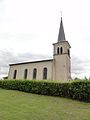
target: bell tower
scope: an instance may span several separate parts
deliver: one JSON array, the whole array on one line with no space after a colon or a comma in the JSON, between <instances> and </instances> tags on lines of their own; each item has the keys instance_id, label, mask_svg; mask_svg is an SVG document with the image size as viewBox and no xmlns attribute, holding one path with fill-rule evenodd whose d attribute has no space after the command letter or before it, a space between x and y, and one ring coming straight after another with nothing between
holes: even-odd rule
<instances>
[{"instance_id":1,"label":"bell tower","mask_svg":"<svg viewBox=\"0 0 90 120\"><path fill-rule=\"evenodd\" d=\"M66 83L66 81L71 79L71 69L70 54L70 49L71 47L68 41L66 41L64 30L63 25L62 16L61 18L60 27L58 36L58 40L56 44L55 42L53 45L53 50L54 48L53 53L53 79L56 80L65 81Z\"/></svg>"}]
</instances>

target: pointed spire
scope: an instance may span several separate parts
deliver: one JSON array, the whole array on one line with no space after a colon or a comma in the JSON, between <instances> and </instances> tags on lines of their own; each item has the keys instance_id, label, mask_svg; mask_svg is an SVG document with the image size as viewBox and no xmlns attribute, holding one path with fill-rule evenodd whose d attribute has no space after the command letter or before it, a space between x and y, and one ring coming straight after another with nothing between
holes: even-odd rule
<instances>
[{"instance_id":1,"label":"pointed spire","mask_svg":"<svg viewBox=\"0 0 90 120\"><path fill-rule=\"evenodd\" d=\"M59 32L58 38L58 42L65 41L66 40L64 31L62 19L62 17L61 15L61 20Z\"/></svg>"}]
</instances>

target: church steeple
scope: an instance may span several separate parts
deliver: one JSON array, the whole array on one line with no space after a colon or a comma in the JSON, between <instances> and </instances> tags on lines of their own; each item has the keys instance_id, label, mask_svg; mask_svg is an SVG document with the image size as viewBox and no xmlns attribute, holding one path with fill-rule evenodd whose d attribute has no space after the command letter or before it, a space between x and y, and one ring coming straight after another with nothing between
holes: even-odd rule
<instances>
[{"instance_id":1,"label":"church steeple","mask_svg":"<svg viewBox=\"0 0 90 120\"><path fill-rule=\"evenodd\" d=\"M71 77L71 69L70 54L70 45L68 41L66 41L64 30L63 25L62 17L61 15L60 29L59 27L58 41L57 42L53 44L54 48L53 53L53 64L54 62L53 67L53 78L56 80L60 80L60 79L64 81L66 81L70 79Z\"/></svg>"},{"instance_id":2,"label":"church steeple","mask_svg":"<svg viewBox=\"0 0 90 120\"><path fill-rule=\"evenodd\" d=\"M60 26L58 38L58 42L65 41L66 40L64 30L63 25L62 16L61 19Z\"/></svg>"}]
</instances>

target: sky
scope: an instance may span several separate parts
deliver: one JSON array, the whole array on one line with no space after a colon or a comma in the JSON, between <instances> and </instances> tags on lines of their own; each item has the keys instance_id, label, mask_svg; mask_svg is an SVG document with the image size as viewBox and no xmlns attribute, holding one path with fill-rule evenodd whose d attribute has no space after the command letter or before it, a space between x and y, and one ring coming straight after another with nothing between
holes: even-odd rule
<instances>
[{"instance_id":1,"label":"sky","mask_svg":"<svg viewBox=\"0 0 90 120\"><path fill-rule=\"evenodd\" d=\"M89 56L90 48L90 13L89 15L90 7L90 1L88 0L0 0L0 78L4 76L8 75L9 68L9 64L12 63L22 62L36 60L44 59L48 59L53 57L53 46L52 44L57 42L59 29L60 25L61 12L62 10L62 16L64 28L66 39L70 44L71 46L71 66L72 78L79 77L84 78L86 75L86 77L90 77L90 54Z\"/></svg>"}]
</instances>

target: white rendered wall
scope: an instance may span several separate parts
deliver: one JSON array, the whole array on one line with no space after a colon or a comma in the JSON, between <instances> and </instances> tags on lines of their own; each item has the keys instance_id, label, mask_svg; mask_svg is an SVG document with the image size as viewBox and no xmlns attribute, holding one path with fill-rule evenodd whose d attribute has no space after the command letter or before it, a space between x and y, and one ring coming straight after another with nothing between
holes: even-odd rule
<instances>
[{"instance_id":1,"label":"white rendered wall","mask_svg":"<svg viewBox=\"0 0 90 120\"><path fill-rule=\"evenodd\" d=\"M8 79L13 79L14 71L14 70L18 70L17 71L16 79L24 79L24 70L27 69L28 69L28 72L27 79L32 80L33 78L33 69L36 68L37 70L37 74L36 79L38 80L42 80L43 78L43 68L45 68L46 66L47 70L47 78L48 80L52 80L52 61L45 61L47 62L43 61L45 62L38 62L34 63L36 62L32 63L25 64L15 65L11 65L9 71Z\"/></svg>"},{"instance_id":2,"label":"white rendered wall","mask_svg":"<svg viewBox=\"0 0 90 120\"><path fill-rule=\"evenodd\" d=\"M54 46L54 55L53 70L53 79L56 80L65 81L65 82L71 78L71 68L70 63L71 65L70 60L70 56L68 54L68 50L70 50L70 46L67 41L63 41L65 42L60 42L53 44ZM61 54L62 53L57 54L57 49L62 47L63 49L63 53Z\"/></svg>"}]
</instances>

